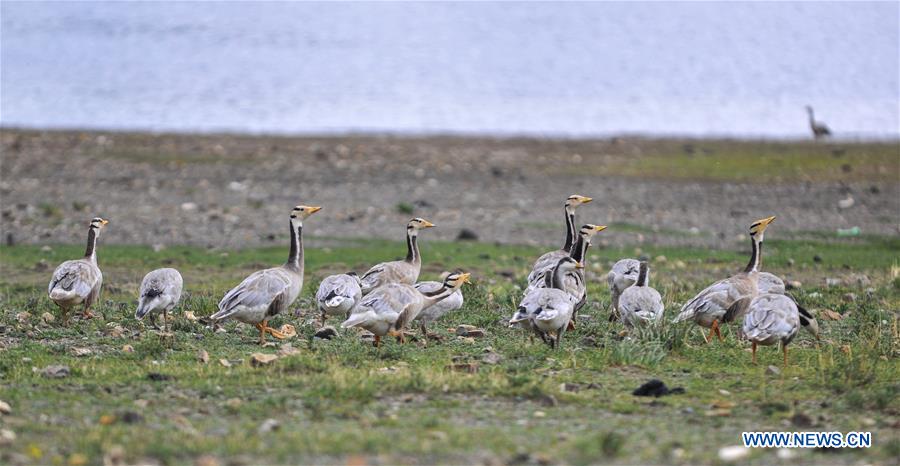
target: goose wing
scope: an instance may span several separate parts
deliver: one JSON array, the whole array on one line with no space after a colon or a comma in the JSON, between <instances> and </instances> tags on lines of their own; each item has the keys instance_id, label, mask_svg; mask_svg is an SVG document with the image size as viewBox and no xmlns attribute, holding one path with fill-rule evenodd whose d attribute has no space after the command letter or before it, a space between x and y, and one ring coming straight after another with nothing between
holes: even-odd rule
<instances>
[{"instance_id":1,"label":"goose wing","mask_svg":"<svg viewBox=\"0 0 900 466\"><path fill-rule=\"evenodd\" d=\"M367 271L361 278L361 288L364 294L382 285L390 283L401 283L410 285L414 284L418 277L420 268L417 265L403 261L392 261L378 264Z\"/></svg>"},{"instance_id":2,"label":"goose wing","mask_svg":"<svg viewBox=\"0 0 900 466\"><path fill-rule=\"evenodd\" d=\"M787 296L776 294L763 294L753 299L749 306L749 310L745 316L742 328L744 335L749 339L755 341L770 341L774 339L784 340L793 338L799 329L799 312L795 302Z\"/></svg>"},{"instance_id":3,"label":"goose wing","mask_svg":"<svg viewBox=\"0 0 900 466\"><path fill-rule=\"evenodd\" d=\"M346 274L339 274L326 277L321 283L317 291L316 296L317 302L322 303L327 300L337 296L341 296L347 298L356 298L360 293L360 289L359 282L354 278Z\"/></svg>"},{"instance_id":4,"label":"goose wing","mask_svg":"<svg viewBox=\"0 0 900 466\"><path fill-rule=\"evenodd\" d=\"M179 299L182 291L183 281L181 274L177 270L170 268L164 268L152 271L146 275L142 281L140 292L140 296L150 298L158 296L166 296L175 302Z\"/></svg>"},{"instance_id":5,"label":"goose wing","mask_svg":"<svg viewBox=\"0 0 900 466\"><path fill-rule=\"evenodd\" d=\"M99 269L95 265L83 260L75 260L71 261L66 261L56 268L48 287L48 293L53 294L55 289L60 293L87 299L102 280L102 275Z\"/></svg>"},{"instance_id":6,"label":"goose wing","mask_svg":"<svg viewBox=\"0 0 900 466\"><path fill-rule=\"evenodd\" d=\"M544 254L538 258L528 276L527 281L529 288L541 288L545 273L552 270L559 261L561 259L569 255L568 253L562 250L555 250Z\"/></svg>"},{"instance_id":7,"label":"goose wing","mask_svg":"<svg viewBox=\"0 0 900 466\"><path fill-rule=\"evenodd\" d=\"M225 319L232 316L243 308L270 308L274 305L277 307L285 304L287 292L291 285L291 277L282 268L274 268L255 272L226 294L219 303L219 311L213 315L212 319Z\"/></svg>"},{"instance_id":8,"label":"goose wing","mask_svg":"<svg viewBox=\"0 0 900 466\"><path fill-rule=\"evenodd\" d=\"M678 316L676 317L675 322L679 322L692 319L696 319L700 316L719 316L724 314L734 301L731 297L733 293L733 287L730 279L725 279L714 283L702 291L682 307Z\"/></svg>"}]
</instances>

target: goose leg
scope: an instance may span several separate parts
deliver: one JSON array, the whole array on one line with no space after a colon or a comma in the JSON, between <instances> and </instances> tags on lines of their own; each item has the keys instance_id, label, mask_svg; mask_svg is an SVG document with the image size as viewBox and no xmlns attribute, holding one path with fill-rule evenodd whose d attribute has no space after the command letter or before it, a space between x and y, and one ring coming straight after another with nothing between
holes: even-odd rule
<instances>
[{"instance_id":1,"label":"goose leg","mask_svg":"<svg viewBox=\"0 0 900 466\"><path fill-rule=\"evenodd\" d=\"M718 320L714 320L716 321L713 321L712 329L714 330L717 337L720 342L723 342L724 340L721 334L719 327Z\"/></svg>"},{"instance_id":2,"label":"goose leg","mask_svg":"<svg viewBox=\"0 0 900 466\"><path fill-rule=\"evenodd\" d=\"M788 350L786 345L782 344L783 356L783 363L784 367L787 367L788 363Z\"/></svg>"},{"instance_id":3,"label":"goose leg","mask_svg":"<svg viewBox=\"0 0 900 466\"><path fill-rule=\"evenodd\" d=\"M709 332L709 333L708 337L706 334L702 335L704 336L705 343L708 344L712 341L712 338L714 334L714 329L711 325Z\"/></svg>"},{"instance_id":4,"label":"goose leg","mask_svg":"<svg viewBox=\"0 0 900 466\"><path fill-rule=\"evenodd\" d=\"M558 350L561 346L561 343L563 336L567 329L566 326L564 326L558 330L556 338L556 347Z\"/></svg>"},{"instance_id":5,"label":"goose leg","mask_svg":"<svg viewBox=\"0 0 900 466\"><path fill-rule=\"evenodd\" d=\"M169 332L167 314L167 310L165 307L163 310L164 331L167 333Z\"/></svg>"},{"instance_id":6,"label":"goose leg","mask_svg":"<svg viewBox=\"0 0 900 466\"><path fill-rule=\"evenodd\" d=\"M380 346L381 338L379 335L375 335L374 337L373 344L374 347L379 348Z\"/></svg>"},{"instance_id":7,"label":"goose leg","mask_svg":"<svg viewBox=\"0 0 900 466\"><path fill-rule=\"evenodd\" d=\"M256 327L260 332L259 338L259 342L260 346L265 345L266 341L265 334L266 334L265 325L265 321L264 321L257 324L256 323Z\"/></svg>"},{"instance_id":8,"label":"goose leg","mask_svg":"<svg viewBox=\"0 0 900 466\"><path fill-rule=\"evenodd\" d=\"M66 328L69 324L69 311L66 307L61 307L62 315L62 325Z\"/></svg>"},{"instance_id":9,"label":"goose leg","mask_svg":"<svg viewBox=\"0 0 900 466\"><path fill-rule=\"evenodd\" d=\"M757 353L757 342L752 342L752 362L754 365L757 364L756 351Z\"/></svg>"},{"instance_id":10,"label":"goose leg","mask_svg":"<svg viewBox=\"0 0 900 466\"><path fill-rule=\"evenodd\" d=\"M83 311L83 319L92 319L95 315L92 313L89 305L85 305Z\"/></svg>"}]
</instances>

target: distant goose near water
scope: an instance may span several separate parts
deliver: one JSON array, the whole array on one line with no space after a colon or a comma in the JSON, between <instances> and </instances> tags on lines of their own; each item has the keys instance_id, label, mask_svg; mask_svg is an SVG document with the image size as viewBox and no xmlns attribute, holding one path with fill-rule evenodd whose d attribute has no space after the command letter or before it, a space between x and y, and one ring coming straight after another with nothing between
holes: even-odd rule
<instances>
[{"instance_id":1,"label":"distant goose near water","mask_svg":"<svg viewBox=\"0 0 900 466\"><path fill-rule=\"evenodd\" d=\"M805 106L807 111L809 119L809 124L814 137L816 140L831 136L831 132L829 128L822 122L817 122L814 117L813 107L809 106Z\"/></svg>"}]
</instances>

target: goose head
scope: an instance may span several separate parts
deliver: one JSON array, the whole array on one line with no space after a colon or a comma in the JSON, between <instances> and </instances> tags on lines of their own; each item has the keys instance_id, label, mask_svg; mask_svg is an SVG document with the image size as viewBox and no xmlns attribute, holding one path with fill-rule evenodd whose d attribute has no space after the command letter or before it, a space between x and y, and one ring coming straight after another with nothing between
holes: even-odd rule
<instances>
[{"instance_id":1,"label":"goose head","mask_svg":"<svg viewBox=\"0 0 900 466\"><path fill-rule=\"evenodd\" d=\"M764 218L757 221L750 225L749 232L750 236L755 239L759 242L763 242L764 237L764 233L769 224L775 220L775 215L770 217Z\"/></svg>"}]
</instances>

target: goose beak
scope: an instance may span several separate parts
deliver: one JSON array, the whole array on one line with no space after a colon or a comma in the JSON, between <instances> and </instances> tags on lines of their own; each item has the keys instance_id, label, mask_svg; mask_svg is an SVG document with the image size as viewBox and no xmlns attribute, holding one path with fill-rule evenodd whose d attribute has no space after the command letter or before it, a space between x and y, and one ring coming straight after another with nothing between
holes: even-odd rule
<instances>
[{"instance_id":1,"label":"goose beak","mask_svg":"<svg viewBox=\"0 0 900 466\"><path fill-rule=\"evenodd\" d=\"M575 267L577 269L583 269L584 267L583 263L579 262L576 262Z\"/></svg>"},{"instance_id":2,"label":"goose beak","mask_svg":"<svg viewBox=\"0 0 900 466\"><path fill-rule=\"evenodd\" d=\"M471 281L469 279L471 274L469 273L464 273L460 275L460 279L462 282L463 283L471 283Z\"/></svg>"},{"instance_id":3,"label":"goose beak","mask_svg":"<svg viewBox=\"0 0 900 466\"><path fill-rule=\"evenodd\" d=\"M320 206L312 206L310 207L309 208L309 213L310 215L317 212L323 208Z\"/></svg>"},{"instance_id":4,"label":"goose beak","mask_svg":"<svg viewBox=\"0 0 900 466\"><path fill-rule=\"evenodd\" d=\"M426 220L423 220L422 224L422 228L428 228L435 227L436 225Z\"/></svg>"},{"instance_id":5,"label":"goose beak","mask_svg":"<svg viewBox=\"0 0 900 466\"><path fill-rule=\"evenodd\" d=\"M600 232L608 228L606 227L608 226L602 225L600 226L594 226L594 228L596 232Z\"/></svg>"},{"instance_id":6,"label":"goose beak","mask_svg":"<svg viewBox=\"0 0 900 466\"><path fill-rule=\"evenodd\" d=\"M104 219L102 221L101 219L101 224L104 226L108 224L109 222L108 220Z\"/></svg>"}]
</instances>

